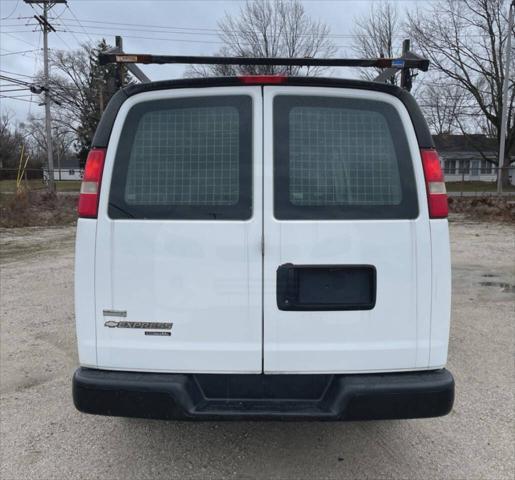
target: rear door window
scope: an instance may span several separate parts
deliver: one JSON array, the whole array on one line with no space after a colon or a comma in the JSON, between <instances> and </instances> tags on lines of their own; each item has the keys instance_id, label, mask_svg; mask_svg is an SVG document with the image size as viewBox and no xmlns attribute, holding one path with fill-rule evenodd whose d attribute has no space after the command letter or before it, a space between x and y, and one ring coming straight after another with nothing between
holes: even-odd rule
<instances>
[{"instance_id":1,"label":"rear door window","mask_svg":"<svg viewBox=\"0 0 515 480\"><path fill-rule=\"evenodd\" d=\"M274 98L274 214L277 219L358 219L415 218L418 214L417 197L412 162L407 139L402 122L395 108L387 103L369 100L328 97L313 97L281 95Z\"/></svg>"},{"instance_id":2,"label":"rear door window","mask_svg":"<svg viewBox=\"0 0 515 480\"><path fill-rule=\"evenodd\" d=\"M252 214L252 99L243 95L188 98L150 101L135 105L128 113L119 142L113 170L108 210L110 218L168 219L249 219Z\"/></svg>"}]
</instances>

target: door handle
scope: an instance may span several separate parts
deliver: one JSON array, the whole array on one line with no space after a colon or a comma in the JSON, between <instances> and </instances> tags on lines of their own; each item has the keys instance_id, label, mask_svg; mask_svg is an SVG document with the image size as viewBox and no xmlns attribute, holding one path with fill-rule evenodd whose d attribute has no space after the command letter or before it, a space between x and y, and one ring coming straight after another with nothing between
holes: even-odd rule
<instances>
[{"instance_id":1,"label":"door handle","mask_svg":"<svg viewBox=\"0 0 515 480\"><path fill-rule=\"evenodd\" d=\"M277 272L276 284L277 289L276 294L277 305L280 310L321 311L326 310L369 310L374 308L376 300L376 268L371 265L295 265L288 263L278 267Z\"/></svg>"}]
</instances>

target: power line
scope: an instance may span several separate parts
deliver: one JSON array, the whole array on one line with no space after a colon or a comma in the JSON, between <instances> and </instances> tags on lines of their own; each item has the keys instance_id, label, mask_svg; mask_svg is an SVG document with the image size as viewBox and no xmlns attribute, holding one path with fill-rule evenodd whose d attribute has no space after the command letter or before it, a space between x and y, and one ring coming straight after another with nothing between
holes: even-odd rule
<instances>
[{"instance_id":1,"label":"power line","mask_svg":"<svg viewBox=\"0 0 515 480\"><path fill-rule=\"evenodd\" d=\"M22 24L3 24L2 27L4 28L8 27L11 28L25 26L29 26L28 23L24 23Z\"/></svg>"},{"instance_id":2,"label":"power line","mask_svg":"<svg viewBox=\"0 0 515 480\"><path fill-rule=\"evenodd\" d=\"M142 39L151 40L169 41L176 42L192 43L213 44L223 44L223 42L212 41L192 40L169 38L148 37L138 36L123 35L124 38ZM63 32L74 34L73 33L81 35L89 35L89 34L72 30L65 29L60 31ZM115 34L112 32L96 32L95 35L98 36L110 36Z\"/></svg>"},{"instance_id":3,"label":"power line","mask_svg":"<svg viewBox=\"0 0 515 480\"><path fill-rule=\"evenodd\" d=\"M155 40L171 42L186 43L193 43L215 45L213 44L222 45L226 45L226 43L221 41L209 41L195 40L175 38L154 37L150 37L131 35L123 35L124 38L138 39L149 40ZM96 36L110 36L115 35L115 32L96 32ZM85 33L80 32L72 30L58 30L62 32L81 35L85 35ZM340 48L352 48L352 45L335 45L335 47ZM250 44L246 44L244 45L250 46Z\"/></svg>"},{"instance_id":4,"label":"power line","mask_svg":"<svg viewBox=\"0 0 515 480\"><path fill-rule=\"evenodd\" d=\"M22 98L12 97L5 95L1 95L0 93L0 97L2 98L5 98L20 101L22 101L30 103L40 103L29 99Z\"/></svg>"},{"instance_id":5,"label":"power line","mask_svg":"<svg viewBox=\"0 0 515 480\"><path fill-rule=\"evenodd\" d=\"M17 1L13 9L9 15L0 19L0 20L4 20L8 19L14 14L17 9L20 0L17 0Z\"/></svg>"},{"instance_id":6,"label":"power line","mask_svg":"<svg viewBox=\"0 0 515 480\"><path fill-rule=\"evenodd\" d=\"M166 34L166 33L186 35L210 36L219 37L221 30L219 33L199 31L187 31L187 29L183 29L172 27L168 27L170 28L155 26L146 26L149 28L132 28L132 26L125 26L120 30L129 31ZM108 28L113 30L116 28L118 31L118 27L107 25L111 22L103 22L105 26L86 25L90 29L104 29ZM60 21L68 27L75 28L76 25L65 24L64 21L68 22L74 20L70 19L63 19ZM315 34L299 34L299 36L312 36ZM337 38L343 38L352 37L349 35L343 36L343 35ZM330 33L328 37L332 36Z\"/></svg>"},{"instance_id":7,"label":"power line","mask_svg":"<svg viewBox=\"0 0 515 480\"><path fill-rule=\"evenodd\" d=\"M32 84L31 83L18 79L4 75L0 74L0 80L3 80L8 81L12 83L26 86L30 86Z\"/></svg>"},{"instance_id":8,"label":"power line","mask_svg":"<svg viewBox=\"0 0 515 480\"><path fill-rule=\"evenodd\" d=\"M87 20L83 20L81 21L85 23L108 25L136 27L146 27L152 29L179 30L179 32L172 32L175 33L183 33L216 36L223 31L214 28L198 27L181 27L166 25L156 25L136 23L113 22L109 21ZM350 37L355 35L337 34L328 34L328 36L341 37ZM68 18L64 18L61 20L70 21L74 21L74 19ZM227 33L239 33L238 31L228 30ZM152 31L145 29L137 28L134 30L147 31ZM310 36L313 34L298 34L305 36ZM98 27L88 26L88 28L102 28Z\"/></svg>"},{"instance_id":9,"label":"power line","mask_svg":"<svg viewBox=\"0 0 515 480\"><path fill-rule=\"evenodd\" d=\"M13 88L5 90L0 90L0 94L1 93L13 92L24 91L28 89L24 87L22 88ZM6 87L1 86L0 85L0 89Z\"/></svg>"},{"instance_id":10,"label":"power line","mask_svg":"<svg viewBox=\"0 0 515 480\"><path fill-rule=\"evenodd\" d=\"M82 29L86 34L91 42L93 42L92 38L91 38L86 30L69 6L67 3L66 6L74 18Z\"/></svg>"},{"instance_id":11,"label":"power line","mask_svg":"<svg viewBox=\"0 0 515 480\"><path fill-rule=\"evenodd\" d=\"M77 37L74 33L70 32L75 40L79 46L81 46L83 42L78 38ZM59 26L63 27L64 30L67 25L62 21L61 21L57 23L58 28Z\"/></svg>"},{"instance_id":12,"label":"power line","mask_svg":"<svg viewBox=\"0 0 515 480\"><path fill-rule=\"evenodd\" d=\"M130 30L155 33L166 33L159 30L169 30L173 33L177 33L191 35L218 36L225 33L233 33L237 34L241 32L233 30L222 30L214 28L200 27L184 27L165 25L158 25L135 23L118 22L82 19L82 21L75 16L75 18L63 17L61 22L75 22L83 29L85 33L88 33L83 24L94 24L85 26L88 28L93 28L98 29L103 28L93 25L111 25L133 27L138 28L124 28L124 30ZM338 34L328 33L327 38L372 38L371 36L356 34ZM489 37L488 34L464 34L462 38L474 38ZM309 37L314 34L308 33L300 33L299 36L304 36ZM404 34L397 34L392 37L400 38L404 38ZM62 12L59 16L49 19L54 20L60 19ZM20 17L20 19L31 19L31 17Z\"/></svg>"},{"instance_id":13,"label":"power line","mask_svg":"<svg viewBox=\"0 0 515 480\"><path fill-rule=\"evenodd\" d=\"M26 81L0 74L0 80L11 83L13 87L14 86L22 86L26 89L30 89L31 93L40 93L45 92L46 97L51 99L55 102L56 100L48 94L48 89L40 85L33 83L26 82ZM4 85L2 87L4 88L8 85Z\"/></svg>"},{"instance_id":14,"label":"power line","mask_svg":"<svg viewBox=\"0 0 515 480\"><path fill-rule=\"evenodd\" d=\"M133 29L129 28L124 28L124 30L128 30L154 32L152 29L172 30L172 33L178 33L192 35L199 35L218 36L224 33L240 33L239 31L231 30L227 30L223 31L215 28L201 27L184 27L165 25L157 25L136 23L114 22L110 21L90 20L82 19L83 24L93 24L93 25L85 25L89 28L102 28L93 26L95 24L135 27L146 27ZM327 34L327 38L371 38L371 36L356 34L336 34L331 33ZM487 34L471 34L463 36L466 38L473 38L487 36ZM66 18L62 18L63 21L71 22L78 21L78 19ZM314 34L308 33L300 33L299 36L305 36L309 37ZM403 34L393 35L393 37L404 38Z\"/></svg>"},{"instance_id":15,"label":"power line","mask_svg":"<svg viewBox=\"0 0 515 480\"><path fill-rule=\"evenodd\" d=\"M0 34L8 35L9 36L17 40L27 44L35 48L36 46L32 43L28 42L25 40L16 36L11 34L12 33L6 32L0 32Z\"/></svg>"},{"instance_id":16,"label":"power line","mask_svg":"<svg viewBox=\"0 0 515 480\"><path fill-rule=\"evenodd\" d=\"M2 33L6 34L19 33L27 33L35 31L30 29L28 30L19 30L3 31Z\"/></svg>"},{"instance_id":17,"label":"power line","mask_svg":"<svg viewBox=\"0 0 515 480\"><path fill-rule=\"evenodd\" d=\"M50 20L54 20L58 19L63 15L67 8L69 8L67 2L64 6L64 7L60 14L55 17L51 18L50 19Z\"/></svg>"},{"instance_id":18,"label":"power line","mask_svg":"<svg viewBox=\"0 0 515 480\"><path fill-rule=\"evenodd\" d=\"M23 98L30 97L30 93L26 94L22 94L8 95L7 98L15 99L18 98ZM0 94L7 93L10 91L0 91Z\"/></svg>"},{"instance_id":19,"label":"power line","mask_svg":"<svg viewBox=\"0 0 515 480\"><path fill-rule=\"evenodd\" d=\"M123 30L130 31L139 31L153 33L168 33L165 31L170 30L170 33L192 35L217 36L219 35L219 31L215 30L211 31L204 31L209 29L193 28L195 27L188 28L142 24L122 23L118 22L88 21L83 21L86 23L91 23L94 25L87 25L89 29L116 28L119 26L124 26ZM63 18L62 21L73 22L73 19ZM131 28L133 27L147 27L145 28ZM95 26L95 24L99 25L100 24L104 26ZM76 26L73 24L72 28Z\"/></svg>"},{"instance_id":20,"label":"power line","mask_svg":"<svg viewBox=\"0 0 515 480\"><path fill-rule=\"evenodd\" d=\"M57 32L56 30L55 32L54 32L59 39L66 45L64 46L67 46L69 50L73 50L73 49Z\"/></svg>"},{"instance_id":21,"label":"power line","mask_svg":"<svg viewBox=\"0 0 515 480\"><path fill-rule=\"evenodd\" d=\"M0 48L0 50L8 52L9 53L6 53L0 54L0 56L8 56L18 54L25 54L31 52L37 51L37 49L26 50L22 51L12 51Z\"/></svg>"},{"instance_id":22,"label":"power line","mask_svg":"<svg viewBox=\"0 0 515 480\"><path fill-rule=\"evenodd\" d=\"M2 69L0 69L0 72L3 72L8 74L15 75L23 77L31 78L32 80L33 76L28 75L19 73L6 70Z\"/></svg>"},{"instance_id":23,"label":"power line","mask_svg":"<svg viewBox=\"0 0 515 480\"><path fill-rule=\"evenodd\" d=\"M11 80L4 79L0 79L0 82L4 82L2 83L0 83L0 88L11 87L19 87L20 85L19 83L15 83L10 81Z\"/></svg>"},{"instance_id":24,"label":"power line","mask_svg":"<svg viewBox=\"0 0 515 480\"><path fill-rule=\"evenodd\" d=\"M123 31L113 28L113 32L96 32L92 35L103 36L109 36L119 34L123 34L124 38L155 40L170 41L182 43L187 43L226 45L226 42L218 40L201 40L178 38L149 37L134 35L127 35L123 32L126 30L139 31L143 32L167 34L168 32L139 29L120 29ZM91 39L89 34L72 30L70 29L75 27L68 25L62 22L63 26L69 28L59 31L73 34L78 34L82 35L86 34ZM345 45L342 44L334 46L338 48L352 48L354 45ZM110 27L88 27L90 28L101 29L108 28ZM185 34L188 32L170 32L168 33ZM191 35L197 35L194 33L187 33ZM245 43L248 47L252 44Z\"/></svg>"}]
</instances>

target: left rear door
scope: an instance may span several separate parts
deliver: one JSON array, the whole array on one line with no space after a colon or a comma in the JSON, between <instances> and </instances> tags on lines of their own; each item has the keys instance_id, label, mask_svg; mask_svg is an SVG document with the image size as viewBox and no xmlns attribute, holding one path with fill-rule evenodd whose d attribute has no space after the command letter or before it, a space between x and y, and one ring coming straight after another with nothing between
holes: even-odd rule
<instances>
[{"instance_id":1,"label":"left rear door","mask_svg":"<svg viewBox=\"0 0 515 480\"><path fill-rule=\"evenodd\" d=\"M262 96L260 87L221 87L217 88L164 90L139 94L127 100L121 108L114 126L107 154L100 200L96 244L95 290L98 367L102 368L153 371L259 373L262 368L262 307L261 303L262 265L261 250L262 196ZM159 328L172 323L172 329Z\"/></svg>"}]
</instances>

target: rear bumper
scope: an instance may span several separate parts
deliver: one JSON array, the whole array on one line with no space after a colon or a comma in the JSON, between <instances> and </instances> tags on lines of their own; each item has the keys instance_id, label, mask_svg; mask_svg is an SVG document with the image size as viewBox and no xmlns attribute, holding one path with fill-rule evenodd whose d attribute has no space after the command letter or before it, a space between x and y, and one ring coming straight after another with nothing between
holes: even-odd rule
<instances>
[{"instance_id":1,"label":"rear bumper","mask_svg":"<svg viewBox=\"0 0 515 480\"><path fill-rule=\"evenodd\" d=\"M200 420L245 419L352 420L417 418L442 416L450 412L454 399L454 381L452 375L446 370L401 373L336 375L282 375L168 374L125 372L80 368L73 375L73 397L76 408L81 412L104 415L161 419Z\"/></svg>"}]
</instances>

